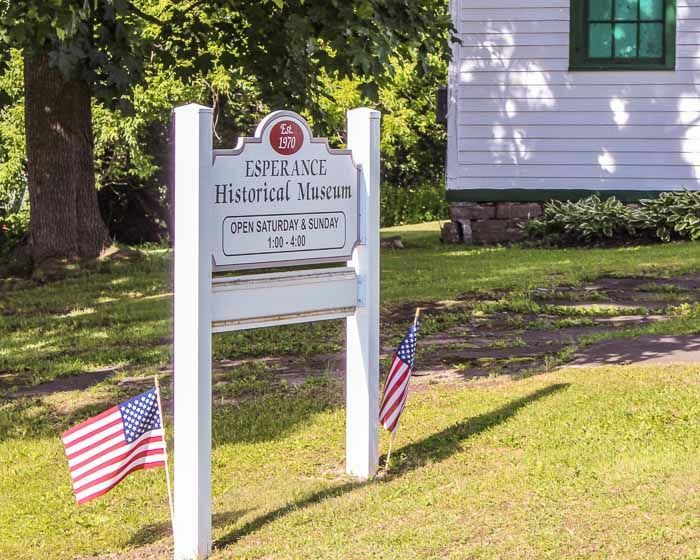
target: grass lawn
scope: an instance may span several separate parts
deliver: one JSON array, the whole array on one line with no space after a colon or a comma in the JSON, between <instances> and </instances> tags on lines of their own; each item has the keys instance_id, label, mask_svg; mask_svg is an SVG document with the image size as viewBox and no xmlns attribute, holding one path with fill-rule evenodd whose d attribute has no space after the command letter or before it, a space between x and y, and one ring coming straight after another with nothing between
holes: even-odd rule
<instances>
[{"instance_id":1,"label":"grass lawn","mask_svg":"<svg viewBox=\"0 0 700 560\"><path fill-rule=\"evenodd\" d=\"M611 249L569 249L547 250L532 248L475 247L442 245L437 235L438 223L432 222L415 226L404 226L382 230L388 235L400 234L409 249L405 251L390 251L382 254L382 301L406 299L429 300L451 298L464 291L501 289L519 291L540 287L579 283L606 275L645 275L654 276L700 270L700 246L696 243L636 246Z\"/></svg>"},{"instance_id":2,"label":"grass lawn","mask_svg":"<svg viewBox=\"0 0 700 560\"><path fill-rule=\"evenodd\" d=\"M522 378L490 378L472 382L423 384L412 394L398 435L390 473L361 485L343 475L344 421L341 384L332 374L316 375L291 388L277 382L264 367L264 356L314 356L342 349L342 323L331 322L215 336L214 357L219 364L252 358L259 361L219 371L214 400L214 558L700 558L700 366L615 366L559 369ZM164 378L166 398L171 346L171 254L154 249L138 260L105 263L44 286L11 279L0 284L0 558L41 560L96 557L167 558L172 545L163 470L136 473L103 498L80 508L74 505L59 433L74 423L140 391L137 380L157 373ZM408 249L382 254L382 300L387 343L394 344L407 325L387 319L406 302L438 302L475 294L472 310L533 308L532 289L585 283L601 276L665 276L700 271L700 243L683 243L614 249L558 250L440 246L435 223L386 230L387 235L400 232ZM114 369L114 374L86 389L10 397L14 391L100 369ZM679 304L677 317L620 333L700 333L698 305ZM442 331L454 316L447 312L427 317L425 333ZM500 292L496 303L485 303L475 295Z\"/></svg>"}]
</instances>

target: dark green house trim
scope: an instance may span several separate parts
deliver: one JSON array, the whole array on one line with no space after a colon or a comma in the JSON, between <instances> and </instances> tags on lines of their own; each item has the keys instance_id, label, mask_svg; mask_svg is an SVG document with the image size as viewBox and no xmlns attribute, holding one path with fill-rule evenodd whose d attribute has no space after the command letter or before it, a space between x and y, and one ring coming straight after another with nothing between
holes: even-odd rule
<instances>
[{"instance_id":1,"label":"dark green house trim","mask_svg":"<svg viewBox=\"0 0 700 560\"><path fill-rule=\"evenodd\" d=\"M623 202L634 202L646 198L655 198L664 191L630 190L547 189L465 189L463 190L447 190L445 199L449 202L543 202L551 199L573 201L579 200L596 194L602 198L614 197Z\"/></svg>"}]
</instances>

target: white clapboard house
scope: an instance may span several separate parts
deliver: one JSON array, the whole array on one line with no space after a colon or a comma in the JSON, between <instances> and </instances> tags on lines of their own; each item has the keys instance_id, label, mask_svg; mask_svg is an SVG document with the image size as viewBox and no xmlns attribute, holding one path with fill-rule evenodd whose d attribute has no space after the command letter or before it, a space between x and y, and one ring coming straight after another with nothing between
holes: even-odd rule
<instances>
[{"instance_id":1,"label":"white clapboard house","mask_svg":"<svg viewBox=\"0 0 700 560\"><path fill-rule=\"evenodd\" d=\"M632 201L664 190L698 189L700 167L700 101L698 94L700 59L700 0L452 0L451 9L460 44L454 44L449 79L447 110L448 138L447 171L447 197L456 218L498 237L497 227L483 223L491 219L516 219L537 211L536 203L552 198L576 198L597 192ZM497 201L509 203L498 210Z\"/></svg>"}]
</instances>

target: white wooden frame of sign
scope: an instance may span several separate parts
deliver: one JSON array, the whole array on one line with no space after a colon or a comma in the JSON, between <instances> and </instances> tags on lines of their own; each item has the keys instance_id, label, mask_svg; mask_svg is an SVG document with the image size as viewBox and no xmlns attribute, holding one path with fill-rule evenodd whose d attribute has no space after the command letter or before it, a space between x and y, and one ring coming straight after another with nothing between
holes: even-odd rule
<instances>
[{"instance_id":1,"label":"white wooden frame of sign","mask_svg":"<svg viewBox=\"0 0 700 560\"><path fill-rule=\"evenodd\" d=\"M174 457L175 469L174 510L175 559L179 560L207 558L211 550L211 500L212 404L211 341L212 333L329 319L347 318L346 379L346 472L361 479L375 475L378 465L379 343L379 157L380 112L364 108L348 111L348 149L359 173L359 242L353 241L351 256L344 267L214 278L214 241L222 224L215 221L211 203L215 157L238 154L243 145L232 151L213 151L212 146L212 109L192 104L175 109L175 161L174 402ZM285 112L284 116L299 120L310 131L304 120L296 114ZM255 133L264 140L265 120ZM278 262L265 260L267 266L281 266ZM308 138L315 143L325 141Z\"/></svg>"}]
</instances>

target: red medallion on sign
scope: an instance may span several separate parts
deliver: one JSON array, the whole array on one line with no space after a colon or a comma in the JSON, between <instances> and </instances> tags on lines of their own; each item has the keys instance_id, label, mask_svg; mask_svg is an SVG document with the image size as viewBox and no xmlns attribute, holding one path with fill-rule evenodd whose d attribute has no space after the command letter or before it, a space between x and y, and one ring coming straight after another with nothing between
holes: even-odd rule
<instances>
[{"instance_id":1,"label":"red medallion on sign","mask_svg":"<svg viewBox=\"0 0 700 560\"><path fill-rule=\"evenodd\" d=\"M284 120L275 124L271 130L270 135L270 142L273 149L278 153L282 155L291 155L295 153L302 147L303 141L303 132L301 126L295 122L290 120Z\"/></svg>"}]
</instances>

